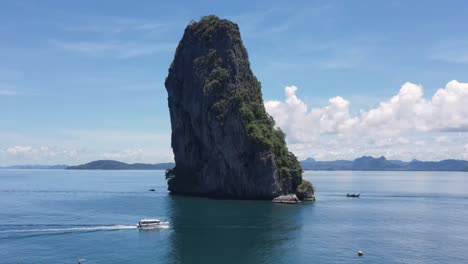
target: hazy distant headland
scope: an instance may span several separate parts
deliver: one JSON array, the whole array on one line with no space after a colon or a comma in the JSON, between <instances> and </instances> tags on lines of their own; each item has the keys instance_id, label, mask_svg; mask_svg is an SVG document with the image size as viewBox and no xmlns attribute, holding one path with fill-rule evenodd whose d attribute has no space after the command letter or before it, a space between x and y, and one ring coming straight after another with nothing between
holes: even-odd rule
<instances>
[{"instance_id":1,"label":"hazy distant headland","mask_svg":"<svg viewBox=\"0 0 468 264\"><path fill-rule=\"evenodd\" d=\"M300 161L301 165L304 170L353 170L376 171L468 171L468 161L462 160L449 159L438 161L425 161L413 160L408 162L399 160L388 160L384 157L376 158L369 156L365 156L352 160L318 161L312 158L310 158ZM158 163L153 164L145 163L136 163L130 164L113 160L99 160L75 166L61 165L19 165L0 167L0 169L58 169L81 170L164 170L171 169L176 165L172 162Z\"/></svg>"},{"instance_id":2,"label":"hazy distant headland","mask_svg":"<svg viewBox=\"0 0 468 264\"><path fill-rule=\"evenodd\" d=\"M64 165L63 164L59 165L17 165L0 167L0 169L56 169L61 170L65 169L72 170L164 170L172 168L176 165L172 162L151 164L145 163L136 163L130 164L118 161L112 160L98 160L87 163L79 165L74 166Z\"/></svg>"},{"instance_id":3,"label":"hazy distant headland","mask_svg":"<svg viewBox=\"0 0 468 264\"><path fill-rule=\"evenodd\" d=\"M1 167L0 165L0 169L65 169L69 166L63 164L55 165L41 165L35 164L33 165L19 165L5 166Z\"/></svg>"}]
</instances>

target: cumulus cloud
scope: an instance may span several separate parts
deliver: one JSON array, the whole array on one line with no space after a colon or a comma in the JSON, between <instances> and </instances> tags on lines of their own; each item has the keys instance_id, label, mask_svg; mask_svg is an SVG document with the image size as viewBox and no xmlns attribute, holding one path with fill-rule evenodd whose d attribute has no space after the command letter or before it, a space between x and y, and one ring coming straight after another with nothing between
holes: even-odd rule
<instances>
[{"instance_id":1,"label":"cumulus cloud","mask_svg":"<svg viewBox=\"0 0 468 264\"><path fill-rule=\"evenodd\" d=\"M20 145L16 145L0 149L0 160L2 163L1 165L14 165L37 164L53 164L62 163L65 161L71 161L75 160L80 156L87 153L80 150L68 148L63 148L52 146L38 146Z\"/></svg>"},{"instance_id":2,"label":"cumulus cloud","mask_svg":"<svg viewBox=\"0 0 468 264\"><path fill-rule=\"evenodd\" d=\"M285 101L265 101L266 110L275 118L277 123L287 134L290 145L300 153L306 154L307 149L318 148L326 142L326 147L322 150L330 157L368 155L372 152L380 152L375 155L383 155L404 156L403 152L407 152L408 156L417 154L410 148L418 149L423 148L434 141L442 146L449 141L446 135L434 135L434 138L421 140L425 134L447 132L458 132L462 134L461 141L468 129L468 83L461 83L454 80L436 92L431 99L425 99L422 85L408 83L403 84L398 93L389 99L380 103L378 107L367 110L362 110L356 115L351 115L349 101L339 96L329 99L327 106L316 108L311 108L301 99L296 94L298 87L289 85L285 89ZM446 149L449 152L459 148L459 144L456 148ZM333 146L336 147L337 153L332 153ZM397 150L396 146L407 146ZM408 138L410 133L417 133ZM460 148L461 154L465 151ZM324 153L315 153L320 156ZM390 147L394 152L389 152ZM443 152L448 155L454 154Z\"/></svg>"},{"instance_id":3,"label":"cumulus cloud","mask_svg":"<svg viewBox=\"0 0 468 264\"><path fill-rule=\"evenodd\" d=\"M33 135L1 131L0 136L4 144L0 143L0 166L30 164L59 164L76 165L100 159L113 159L125 162L135 162L150 163L167 162L173 160L173 155L170 144L170 132L165 131L160 133L139 131L119 130L66 130L47 135L35 134Z\"/></svg>"},{"instance_id":4,"label":"cumulus cloud","mask_svg":"<svg viewBox=\"0 0 468 264\"><path fill-rule=\"evenodd\" d=\"M77 154L77 150L71 149L63 149L55 147L43 146L38 147L26 146L13 146L5 149L4 151L7 155L14 156L34 156L43 158L46 157L67 156L74 156Z\"/></svg>"},{"instance_id":5,"label":"cumulus cloud","mask_svg":"<svg viewBox=\"0 0 468 264\"><path fill-rule=\"evenodd\" d=\"M305 102L298 98L296 94L298 87L294 86L287 86L285 89L286 100L284 102L278 101L265 101L266 110L275 118L277 125L283 129L290 137L293 142L302 142L310 140L321 134L328 133L336 133L350 129L358 122L357 118L350 116L349 109L349 102L341 97L336 97L329 99L329 105L322 108L309 109Z\"/></svg>"},{"instance_id":6,"label":"cumulus cloud","mask_svg":"<svg viewBox=\"0 0 468 264\"><path fill-rule=\"evenodd\" d=\"M422 86L410 83L405 83L401 88L398 94L392 97L389 101L380 103L379 107L363 113L360 119L360 125L367 128L391 129L395 129L400 132L409 130L428 131L468 131L468 108L464 106L468 103L468 83L461 83L455 80L448 83L445 88L439 89L433 96L431 100L426 100L423 96L423 90Z\"/></svg>"},{"instance_id":7,"label":"cumulus cloud","mask_svg":"<svg viewBox=\"0 0 468 264\"><path fill-rule=\"evenodd\" d=\"M33 148L29 146L14 146L6 149L6 153L13 155L19 155L23 154L30 153L33 151Z\"/></svg>"}]
</instances>

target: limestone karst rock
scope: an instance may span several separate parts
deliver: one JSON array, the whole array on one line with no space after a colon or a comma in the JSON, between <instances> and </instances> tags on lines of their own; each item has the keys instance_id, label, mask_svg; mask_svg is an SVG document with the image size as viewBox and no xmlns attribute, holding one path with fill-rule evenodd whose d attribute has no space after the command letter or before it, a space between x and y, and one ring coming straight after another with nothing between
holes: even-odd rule
<instances>
[{"instance_id":1,"label":"limestone karst rock","mask_svg":"<svg viewBox=\"0 0 468 264\"><path fill-rule=\"evenodd\" d=\"M275 129L274 119L266 113L261 95L261 85L251 71L247 52L241 39L238 26L233 22L213 16L207 16L196 22L192 22L188 25L178 46L165 83L167 89L172 131L172 145L176 166L167 172L168 188L172 193L213 197L245 199L270 199L283 194L294 194L300 185L306 183L302 178L302 169L297 159L287 148L284 133L279 129ZM301 193L300 197L311 195Z\"/></svg>"}]
</instances>

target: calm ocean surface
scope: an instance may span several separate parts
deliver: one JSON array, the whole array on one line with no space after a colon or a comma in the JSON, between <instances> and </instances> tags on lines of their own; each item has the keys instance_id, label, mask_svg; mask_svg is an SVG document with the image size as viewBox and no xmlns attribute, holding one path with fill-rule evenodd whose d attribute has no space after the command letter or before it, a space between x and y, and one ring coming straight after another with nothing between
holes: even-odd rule
<instances>
[{"instance_id":1,"label":"calm ocean surface","mask_svg":"<svg viewBox=\"0 0 468 264\"><path fill-rule=\"evenodd\" d=\"M77 263L80 258L84 264L97 263L468 263L468 173L438 172L306 172L304 177L314 182L318 202L295 205L275 204L263 201L236 201L170 196L167 191L163 171L76 171L54 170L0 170L0 263ZM171 222L169 230L139 231L133 227L138 220L146 217L162 218ZM361 198L355 199L344 197L347 192L361 192ZM357 250L364 250L364 257L357 257ZM148 192L151 187L156 192Z\"/></svg>"}]
</instances>

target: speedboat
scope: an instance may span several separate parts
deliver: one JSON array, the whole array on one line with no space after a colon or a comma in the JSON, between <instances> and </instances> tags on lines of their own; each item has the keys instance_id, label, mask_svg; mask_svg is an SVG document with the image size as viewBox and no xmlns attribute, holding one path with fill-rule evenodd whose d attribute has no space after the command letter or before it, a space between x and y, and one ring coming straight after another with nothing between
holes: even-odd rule
<instances>
[{"instance_id":1,"label":"speedboat","mask_svg":"<svg viewBox=\"0 0 468 264\"><path fill-rule=\"evenodd\" d=\"M354 194L356 193L350 194L349 193L345 196L355 198L359 198L360 197L360 193L358 194Z\"/></svg>"},{"instance_id":2,"label":"speedboat","mask_svg":"<svg viewBox=\"0 0 468 264\"><path fill-rule=\"evenodd\" d=\"M142 229L146 229L163 228L167 228L169 224L170 223L166 221L162 221L158 219L143 219L139 221L137 225L137 228Z\"/></svg>"}]
</instances>

